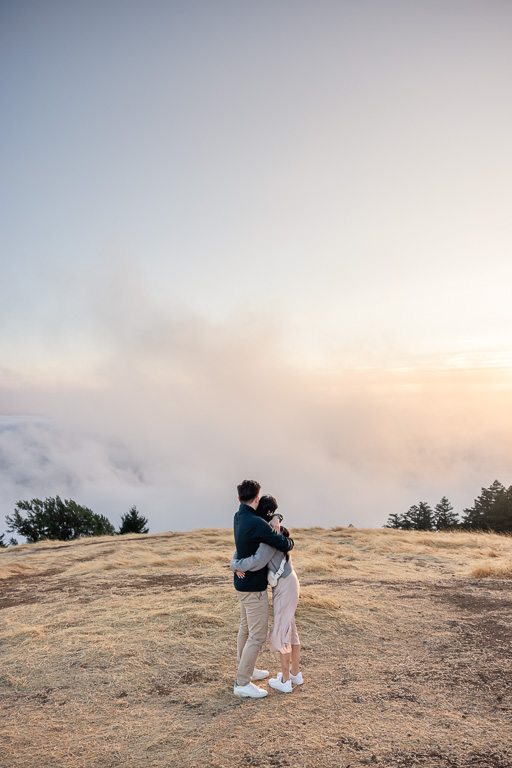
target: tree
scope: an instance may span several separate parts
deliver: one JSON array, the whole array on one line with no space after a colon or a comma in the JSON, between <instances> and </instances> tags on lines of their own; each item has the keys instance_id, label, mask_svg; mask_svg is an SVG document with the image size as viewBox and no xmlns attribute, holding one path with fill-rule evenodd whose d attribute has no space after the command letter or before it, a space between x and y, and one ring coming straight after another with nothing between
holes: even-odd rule
<instances>
[{"instance_id":1,"label":"tree","mask_svg":"<svg viewBox=\"0 0 512 768\"><path fill-rule=\"evenodd\" d=\"M115 528L106 517L95 513L91 510L78 504L72 500L63 500L57 495L55 498L48 498L44 501L33 499L29 501L18 501L13 516L6 516L7 530L15 532L25 537L28 542L34 542L44 539L54 539L67 541L88 536L115 535ZM22 512L26 512L26 517L22 516Z\"/></svg>"},{"instance_id":2,"label":"tree","mask_svg":"<svg viewBox=\"0 0 512 768\"><path fill-rule=\"evenodd\" d=\"M119 529L119 535L130 533L145 534L149 532L149 527L147 527L148 520L140 514L135 505L121 518L121 525Z\"/></svg>"},{"instance_id":3,"label":"tree","mask_svg":"<svg viewBox=\"0 0 512 768\"><path fill-rule=\"evenodd\" d=\"M404 515L400 515L395 513L390 514L387 523L384 527L389 528L407 530L433 530L434 518L434 514L429 505L425 502L421 502L417 505L412 505Z\"/></svg>"},{"instance_id":4,"label":"tree","mask_svg":"<svg viewBox=\"0 0 512 768\"><path fill-rule=\"evenodd\" d=\"M480 496L475 501L473 507L465 509L462 524L467 527L500 532L512 532L512 485L507 489L496 479L489 488L482 488Z\"/></svg>"},{"instance_id":5,"label":"tree","mask_svg":"<svg viewBox=\"0 0 512 768\"><path fill-rule=\"evenodd\" d=\"M384 528L401 529L404 527L404 516L395 513L390 514L387 522Z\"/></svg>"},{"instance_id":6,"label":"tree","mask_svg":"<svg viewBox=\"0 0 512 768\"><path fill-rule=\"evenodd\" d=\"M445 495L443 496L439 503L435 507L433 515L433 523L436 530L445 530L454 528L458 526L459 522L457 514L453 512L453 507Z\"/></svg>"},{"instance_id":7,"label":"tree","mask_svg":"<svg viewBox=\"0 0 512 768\"><path fill-rule=\"evenodd\" d=\"M8 545L4 542L4 535L6 534L1 534L0 537L0 548L7 548Z\"/></svg>"},{"instance_id":8,"label":"tree","mask_svg":"<svg viewBox=\"0 0 512 768\"><path fill-rule=\"evenodd\" d=\"M512 533L512 485L503 492L505 493L500 494L492 508L489 518L489 526L491 530L500 533Z\"/></svg>"},{"instance_id":9,"label":"tree","mask_svg":"<svg viewBox=\"0 0 512 768\"><path fill-rule=\"evenodd\" d=\"M404 516L404 528L407 528L415 530L433 530L434 517L431 507L425 502L421 502L417 505L412 505Z\"/></svg>"}]
</instances>

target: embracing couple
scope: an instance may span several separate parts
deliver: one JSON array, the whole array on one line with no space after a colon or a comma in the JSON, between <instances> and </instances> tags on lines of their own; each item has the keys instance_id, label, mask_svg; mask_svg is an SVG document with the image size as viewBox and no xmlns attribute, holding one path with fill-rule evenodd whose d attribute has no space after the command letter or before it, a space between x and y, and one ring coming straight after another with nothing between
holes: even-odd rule
<instances>
[{"instance_id":1,"label":"embracing couple","mask_svg":"<svg viewBox=\"0 0 512 768\"><path fill-rule=\"evenodd\" d=\"M255 667L258 654L267 637L269 609L267 586L271 584L273 592L273 625L269 638L270 651L280 653L281 672L269 680L269 685L278 692L292 693L292 684L302 684L303 680L299 667L300 661L300 644L294 618L299 596L299 583L291 562L290 551L294 545L288 531L280 525L283 517L277 513L278 502L271 496L260 497L260 484L252 480L245 480L237 487L240 506L234 518L234 532L236 551L230 566L234 573L234 584L240 604L241 620L237 643L238 667L234 695L245 697L260 698L268 695L268 691L252 683L269 677L269 672Z\"/></svg>"}]
</instances>

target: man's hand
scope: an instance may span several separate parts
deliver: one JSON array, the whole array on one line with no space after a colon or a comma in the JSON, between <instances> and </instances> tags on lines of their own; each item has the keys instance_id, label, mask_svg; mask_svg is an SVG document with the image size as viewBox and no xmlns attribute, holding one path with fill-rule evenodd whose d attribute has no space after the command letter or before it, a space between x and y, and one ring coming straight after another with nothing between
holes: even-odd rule
<instances>
[{"instance_id":1,"label":"man's hand","mask_svg":"<svg viewBox=\"0 0 512 768\"><path fill-rule=\"evenodd\" d=\"M245 572L237 571L235 571L237 577L243 579L245 576Z\"/></svg>"},{"instance_id":2,"label":"man's hand","mask_svg":"<svg viewBox=\"0 0 512 768\"><path fill-rule=\"evenodd\" d=\"M277 516L273 516L270 521L269 523L271 527L275 532L279 533L280 531L280 522L278 517Z\"/></svg>"}]
</instances>

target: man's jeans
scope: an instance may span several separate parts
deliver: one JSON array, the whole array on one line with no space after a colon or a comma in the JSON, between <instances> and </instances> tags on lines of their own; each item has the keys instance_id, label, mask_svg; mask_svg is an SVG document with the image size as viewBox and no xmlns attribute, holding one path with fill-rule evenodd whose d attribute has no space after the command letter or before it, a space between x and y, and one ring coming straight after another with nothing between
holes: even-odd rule
<instances>
[{"instance_id":1,"label":"man's jeans","mask_svg":"<svg viewBox=\"0 0 512 768\"><path fill-rule=\"evenodd\" d=\"M237 641L238 670L237 675L237 684L243 686L248 684L254 669L258 654L267 636L268 627L269 605L267 590L260 592L237 592L240 603L241 613L241 621Z\"/></svg>"}]
</instances>

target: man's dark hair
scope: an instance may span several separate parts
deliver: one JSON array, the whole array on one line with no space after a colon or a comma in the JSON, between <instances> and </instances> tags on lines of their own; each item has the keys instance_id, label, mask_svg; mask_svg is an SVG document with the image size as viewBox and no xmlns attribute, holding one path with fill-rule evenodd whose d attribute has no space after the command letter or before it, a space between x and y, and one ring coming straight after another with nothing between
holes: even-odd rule
<instances>
[{"instance_id":1,"label":"man's dark hair","mask_svg":"<svg viewBox=\"0 0 512 768\"><path fill-rule=\"evenodd\" d=\"M251 502L258 496L261 486L257 481L251 480L245 480L237 486L239 500L244 503Z\"/></svg>"},{"instance_id":2,"label":"man's dark hair","mask_svg":"<svg viewBox=\"0 0 512 768\"><path fill-rule=\"evenodd\" d=\"M277 501L274 496L268 495L260 497L257 513L259 516L268 521L270 520L277 509L278 505Z\"/></svg>"}]
</instances>

